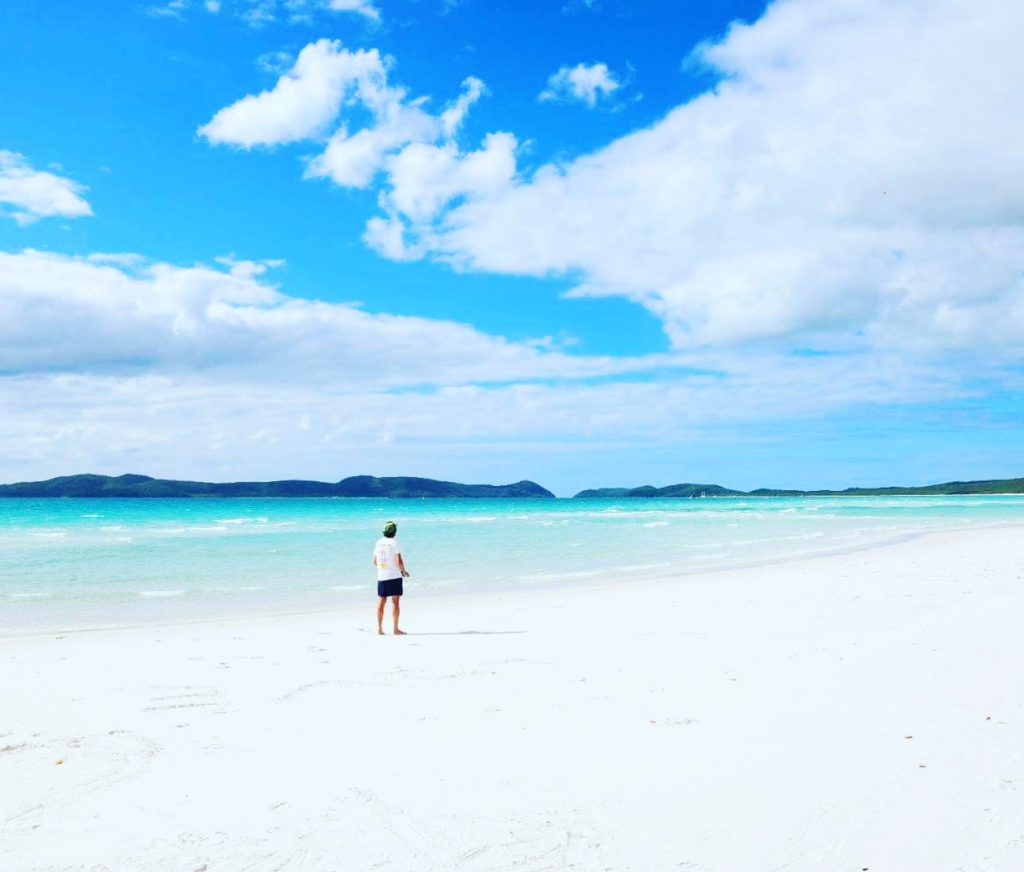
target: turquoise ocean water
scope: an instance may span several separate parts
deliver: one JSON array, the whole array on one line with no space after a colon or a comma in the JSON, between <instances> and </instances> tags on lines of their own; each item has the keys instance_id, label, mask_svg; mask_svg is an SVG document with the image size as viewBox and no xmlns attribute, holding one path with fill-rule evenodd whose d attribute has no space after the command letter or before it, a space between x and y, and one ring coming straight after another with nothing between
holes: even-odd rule
<instances>
[{"instance_id":1,"label":"turquoise ocean water","mask_svg":"<svg viewBox=\"0 0 1024 872\"><path fill-rule=\"evenodd\" d=\"M247 499L216 500L106 499L0 499L0 633L190 621L253 614L316 610L375 597L371 549L385 519L395 518L412 577L406 592L424 596L545 588L685 573L856 549L937 530L1024 523L1024 497L735 498L682 500L493 500Z\"/></svg>"}]
</instances>

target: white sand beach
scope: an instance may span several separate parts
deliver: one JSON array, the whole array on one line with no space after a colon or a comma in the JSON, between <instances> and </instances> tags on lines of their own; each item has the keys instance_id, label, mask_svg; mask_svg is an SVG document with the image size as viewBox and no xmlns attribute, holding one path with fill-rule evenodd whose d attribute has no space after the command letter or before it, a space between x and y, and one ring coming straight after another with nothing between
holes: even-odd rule
<instances>
[{"instance_id":1,"label":"white sand beach","mask_svg":"<svg viewBox=\"0 0 1024 872\"><path fill-rule=\"evenodd\" d=\"M449 600L417 599L415 582L404 599L405 638L375 636L373 588L368 580L366 608L313 615L0 639L0 868L5 872L36 870L460 870L737 870L938 872L1024 870L1024 531L1003 528L941 534L859 553L702 575Z\"/></svg>"}]
</instances>

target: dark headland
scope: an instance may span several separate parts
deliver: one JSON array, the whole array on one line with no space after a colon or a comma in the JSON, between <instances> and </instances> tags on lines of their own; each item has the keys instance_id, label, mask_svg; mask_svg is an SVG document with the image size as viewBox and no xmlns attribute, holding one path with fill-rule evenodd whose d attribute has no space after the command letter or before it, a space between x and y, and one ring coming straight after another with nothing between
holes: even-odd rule
<instances>
[{"instance_id":1,"label":"dark headland","mask_svg":"<svg viewBox=\"0 0 1024 872\"><path fill-rule=\"evenodd\" d=\"M725 496L738 497L863 496L1024 494L1024 478L1017 479L953 482L917 487L907 487L849 488L841 490L794 490L761 488L747 492L729 489L713 484L684 483L658 488L649 485L635 488L606 488L583 490L574 498L589 499L626 498L691 498Z\"/></svg>"},{"instance_id":2,"label":"dark headland","mask_svg":"<svg viewBox=\"0 0 1024 872\"><path fill-rule=\"evenodd\" d=\"M414 477L394 477L352 476L335 483L299 480L251 482L215 483L158 479L142 475L109 476L82 474L55 478L44 481L0 485L0 497L44 498L49 497L127 498L138 497L145 498L336 497L449 498L554 498L552 493L534 482L522 481L506 485L465 484Z\"/></svg>"}]
</instances>

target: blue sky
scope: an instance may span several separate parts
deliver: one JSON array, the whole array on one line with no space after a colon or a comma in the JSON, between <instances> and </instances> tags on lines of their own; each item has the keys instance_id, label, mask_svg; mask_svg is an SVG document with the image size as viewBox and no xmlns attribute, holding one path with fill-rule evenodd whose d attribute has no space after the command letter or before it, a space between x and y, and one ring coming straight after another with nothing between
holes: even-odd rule
<instances>
[{"instance_id":1,"label":"blue sky","mask_svg":"<svg viewBox=\"0 0 1024 872\"><path fill-rule=\"evenodd\" d=\"M464 136L471 142L493 129L510 128L530 144L526 164L582 154L655 119L708 84L707 71L681 69L687 50L705 37L721 34L734 18L757 16L764 3L684 4L604 2L599 9L542 2L502 6L469 1L449 6L439 0L388 3L379 23L357 15L321 12L310 22L288 23L287 9L275 10L281 21L254 27L239 18L237 5L210 15L198 1L174 15L153 14L162 4L108 4L108 15L97 15L93 5L59 3L42 12L37 3L15 3L2 37L5 116L3 147L32 157L34 165L60 164L74 180L89 186L89 202L103 220L62 224L42 221L24 229L0 223L0 243L9 248L30 246L83 254L98 251L130 251L177 263L203 262L232 251L241 259L284 258L288 272L280 276L290 294L342 301L359 300L372 310L466 320L483 329L517 339L563 332L574 334L589 351L617 353L666 347L657 319L620 299L581 304L560 299L567 281L536 281L484 274L460 275L430 263L400 265L377 256L359 240L376 191L340 191L325 184L300 184L297 162L312 151L305 143L247 156L204 146L195 128L239 96L271 87L277 76L258 67L258 59L281 51L294 56L307 42L327 36L351 47L377 47L394 58L395 78L415 92L442 101L455 94L466 75L482 76L492 92L475 107ZM594 111L580 105L537 103L548 76L563 64L598 60L633 80L621 98ZM44 45L49 64L37 64Z\"/></svg>"},{"instance_id":2,"label":"blue sky","mask_svg":"<svg viewBox=\"0 0 1024 872\"><path fill-rule=\"evenodd\" d=\"M531 477L566 495L586 486L703 481L735 486L837 486L1023 475L1021 376L1024 341L1024 112L1024 69L1009 36L1022 19L1013 2L902 2L652 3L605 0L506 4L437 0L173 0L149 5L11 2L0 13L0 394L0 480L87 471L224 479L409 474L495 482Z\"/></svg>"}]
</instances>

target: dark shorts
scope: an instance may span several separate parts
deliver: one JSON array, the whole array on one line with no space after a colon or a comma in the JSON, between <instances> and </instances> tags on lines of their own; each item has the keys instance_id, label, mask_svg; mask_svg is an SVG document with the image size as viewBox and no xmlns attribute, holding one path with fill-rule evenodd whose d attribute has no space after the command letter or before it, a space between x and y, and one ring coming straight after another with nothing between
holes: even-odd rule
<instances>
[{"instance_id":1,"label":"dark shorts","mask_svg":"<svg viewBox=\"0 0 1024 872\"><path fill-rule=\"evenodd\" d=\"M388 580L378 581L377 588L379 597L403 596L403 578L400 577Z\"/></svg>"}]
</instances>

